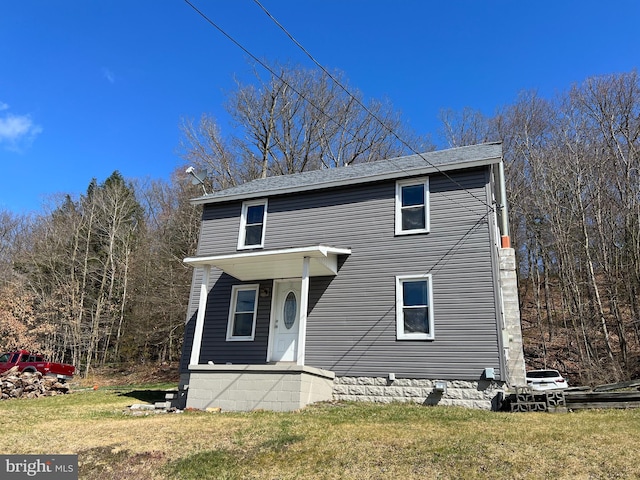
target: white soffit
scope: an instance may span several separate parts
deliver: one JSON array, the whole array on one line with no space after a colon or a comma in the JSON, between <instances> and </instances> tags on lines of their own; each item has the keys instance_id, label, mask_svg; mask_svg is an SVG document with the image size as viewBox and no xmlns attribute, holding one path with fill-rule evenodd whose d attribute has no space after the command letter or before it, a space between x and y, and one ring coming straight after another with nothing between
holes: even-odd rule
<instances>
[{"instance_id":1,"label":"white soffit","mask_svg":"<svg viewBox=\"0 0 640 480\"><path fill-rule=\"evenodd\" d=\"M226 255L189 257L184 259L184 263L195 266L202 266L209 265L219 269L232 276L242 281L285 278L297 278L302 277L303 259L309 256L309 276L332 276L337 274L337 255L351 255L351 250L347 248L338 248L321 245L305 247L273 250L252 251Z\"/></svg>"}]
</instances>

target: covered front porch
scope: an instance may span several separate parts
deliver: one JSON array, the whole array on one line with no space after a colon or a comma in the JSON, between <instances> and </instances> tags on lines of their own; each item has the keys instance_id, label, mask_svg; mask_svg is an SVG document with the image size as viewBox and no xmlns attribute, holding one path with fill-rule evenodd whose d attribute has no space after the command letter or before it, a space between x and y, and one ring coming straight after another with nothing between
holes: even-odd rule
<instances>
[{"instance_id":1,"label":"covered front porch","mask_svg":"<svg viewBox=\"0 0 640 480\"><path fill-rule=\"evenodd\" d=\"M306 247L272 250L261 250L223 255L190 257L184 262L203 269L198 306L196 314L192 347L189 358L188 373L182 373L181 389L186 400L186 407L202 409L219 407L225 410L296 410L310 403L332 399L334 373L305 365L306 322L309 305L309 285L311 276L337 276L340 263L338 257L350 255L351 249L316 245ZM206 323L212 320L204 317L211 290L210 279L215 268L242 282L261 282L241 285L259 290L254 300L265 308L270 308L267 349L262 361L256 358L256 364L235 364L220 354L213 364L209 355L201 353ZM240 339L232 337L227 333L226 343L223 337L219 348L254 349L254 334ZM267 336L262 332L261 337L263 343ZM231 327L229 319L228 333Z\"/></svg>"}]
</instances>

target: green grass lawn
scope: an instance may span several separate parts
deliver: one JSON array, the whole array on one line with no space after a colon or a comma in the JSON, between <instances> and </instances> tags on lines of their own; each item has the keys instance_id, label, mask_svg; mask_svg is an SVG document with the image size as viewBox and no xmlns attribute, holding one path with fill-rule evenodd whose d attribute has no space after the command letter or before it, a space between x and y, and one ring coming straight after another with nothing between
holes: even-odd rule
<instances>
[{"instance_id":1,"label":"green grass lawn","mask_svg":"<svg viewBox=\"0 0 640 480\"><path fill-rule=\"evenodd\" d=\"M567 414L490 412L448 407L429 407L406 404L379 405L359 403L320 404L292 413L255 412L247 413L217 413L191 412L131 416L128 405L162 399L162 389L176 386L167 384L104 388L80 391L63 396L0 402L0 418L5 454L78 454L80 478L101 479L148 478L203 479L331 479L492 478L529 479L558 478L587 479L640 478L640 467L636 452L640 451L640 410L581 411Z\"/></svg>"}]
</instances>

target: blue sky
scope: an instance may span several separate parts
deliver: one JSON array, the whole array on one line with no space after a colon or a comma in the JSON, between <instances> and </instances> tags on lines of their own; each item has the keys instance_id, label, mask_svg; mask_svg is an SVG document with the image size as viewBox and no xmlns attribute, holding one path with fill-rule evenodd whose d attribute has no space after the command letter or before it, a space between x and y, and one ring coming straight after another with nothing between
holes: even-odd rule
<instances>
[{"instance_id":1,"label":"blue sky","mask_svg":"<svg viewBox=\"0 0 640 480\"><path fill-rule=\"evenodd\" d=\"M225 92L234 89L233 76L251 78L246 54L203 19L184 0L23 0L0 2L0 208L18 213L39 212L58 194L83 194L92 178L102 181L116 169L129 179L168 179L172 171L183 163L178 153L181 118L197 118L205 111L217 118L224 134L233 132L224 111ZM590 76L631 71L640 63L640 3L635 0L532 1L318 0L260 0L266 9L326 68L343 70L351 86L362 91L366 98L388 98L418 133L438 134L440 109L472 107L490 116L500 107L513 102L520 91L534 89L549 98ZM312 67L311 61L279 29L252 0L191 0L199 9L256 57Z\"/></svg>"}]
</instances>

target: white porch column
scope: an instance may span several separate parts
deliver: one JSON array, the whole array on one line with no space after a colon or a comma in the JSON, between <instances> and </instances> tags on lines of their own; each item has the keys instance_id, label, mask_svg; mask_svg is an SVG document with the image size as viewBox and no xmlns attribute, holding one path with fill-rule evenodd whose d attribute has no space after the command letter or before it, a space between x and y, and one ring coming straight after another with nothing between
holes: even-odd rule
<instances>
[{"instance_id":1,"label":"white porch column","mask_svg":"<svg viewBox=\"0 0 640 480\"><path fill-rule=\"evenodd\" d=\"M310 258L305 256L303 259L303 266L301 286L300 312L299 317L300 322L298 335L298 341L297 364L300 365L305 365L306 324L307 320L309 290L309 266Z\"/></svg>"},{"instance_id":2,"label":"white porch column","mask_svg":"<svg viewBox=\"0 0 640 480\"><path fill-rule=\"evenodd\" d=\"M190 361L190 365L197 365L199 360L203 331L205 315L209 289L209 284L211 265L204 265L204 269L202 281L200 287L199 303L194 332Z\"/></svg>"}]
</instances>

